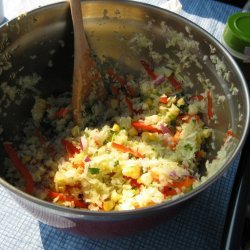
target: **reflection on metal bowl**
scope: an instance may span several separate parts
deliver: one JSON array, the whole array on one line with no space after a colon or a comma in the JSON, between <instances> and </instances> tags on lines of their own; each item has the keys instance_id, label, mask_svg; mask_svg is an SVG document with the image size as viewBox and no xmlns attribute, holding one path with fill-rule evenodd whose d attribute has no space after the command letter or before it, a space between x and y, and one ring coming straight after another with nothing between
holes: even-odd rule
<instances>
[{"instance_id":1,"label":"reflection on metal bowl","mask_svg":"<svg viewBox=\"0 0 250 250\"><path fill-rule=\"evenodd\" d=\"M15 200L41 221L54 227L92 237L110 237L123 235L136 232L158 224L165 219L170 218L180 210L186 207L196 195L203 191L224 173L242 146L247 132L249 120L249 99L246 84L237 66L226 50L212 37L199 27L185 19L173 13L151 6L134 2L120 1L85 1L81 4L84 9L84 23L90 45L99 61L111 60L122 70L135 73L141 71L138 62L141 55L148 57L146 48L140 51L132 49L129 42L136 34L143 34L153 41L153 45L159 53L167 53L171 59L182 65L181 75L195 87L185 90L191 94L203 89L204 85L212 83L215 95L227 97L225 102L213 105L218 122L210 122L210 126L216 131L215 135L216 141L213 149L211 148L210 157L215 158L218 150L223 143L223 136L231 127L238 139L232 146L219 166L204 179L203 183L188 193L174 200L164 202L158 205L129 211L113 211L107 212L82 210L62 207L40 200L25 193L12 186L5 180L2 168L0 182L10 193ZM68 3L63 2L35 10L12 21L0 28L0 54L2 62L0 80L2 85L14 87L18 85L18 93L15 100L10 102L6 99L9 95L4 93L0 107L1 127L3 131L1 135L2 140L8 140L22 131L22 124L30 115L36 88L45 97L71 90L73 66L73 32L69 7ZM185 41L196 41L196 47L186 43L187 47L182 49L174 44L167 49L164 42L172 36L177 36ZM25 82L26 76L31 76L36 83L35 88L26 88L19 84ZM177 51L189 51L188 57L184 58L177 55ZM5 154L1 145L0 156L2 160Z\"/></svg>"}]
</instances>

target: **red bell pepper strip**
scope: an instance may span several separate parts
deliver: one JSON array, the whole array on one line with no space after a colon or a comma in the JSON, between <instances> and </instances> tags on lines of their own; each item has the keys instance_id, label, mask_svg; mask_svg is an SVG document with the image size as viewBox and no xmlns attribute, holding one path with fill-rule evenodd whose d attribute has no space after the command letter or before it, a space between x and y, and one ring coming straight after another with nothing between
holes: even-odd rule
<instances>
[{"instance_id":1,"label":"red bell pepper strip","mask_svg":"<svg viewBox=\"0 0 250 250\"><path fill-rule=\"evenodd\" d=\"M195 155L196 157L202 159L200 158L205 158L206 156L206 152L202 150L198 151L195 153Z\"/></svg>"},{"instance_id":2,"label":"red bell pepper strip","mask_svg":"<svg viewBox=\"0 0 250 250\"><path fill-rule=\"evenodd\" d=\"M160 97L160 103L165 104L169 103L168 102L168 97L167 96L164 96Z\"/></svg>"},{"instance_id":3,"label":"red bell pepper strip","mask_svg":"<svg viewBox=\"0 0 250 250\"><path fill-rule=\"evenodd\" d=\"M132 101L126 96L125 97L125 101L127 105L130 112L136 114L140 114L144 111L141 109L138 110L134 109Z\"/></svg>"},{"instance_id":4,"label":"red bell pepper strip","mask_svg":"<svg viewBox=\"0 0 250 250\"><path fill-rule=\"evenodd\" d=\"M133 155L138 158L144 158L144 156L138 152L130 148L120 144L113 142L112 143L112 147L116 149L118 151L126 153L129 153Z\"/></svg>"},{"instance_id":5,"label":"red bell pepper strip","mask_svg":"<svg viewBox=\"0 0 250 250\"><path fill-rule=\"evenodd\" d=\"M176 91L178 91L182 90L182 86L180 82L177 80L176 79L173 75L170 75L168 78L168 79Z\"/></svg>"},{"instance_id":6,"label":"red bell pepper strip","mask_svg":"<svg viewBox=\"0 0 250 250\"><path fill-rule=\"evenodd\" d=\"M162 192L164 195L165 196L172 196L177 194L177 192L174 188L166 186L165 186L162 191Z\"/></svg>"},{"instance_id":7,"label":"red bell pepper strip","mask_svg":"<svg viewBox=\"0 0 250 250\"><path fill-rule=\"evenodd\" d=\"M135 91L132 87L128 85L125 79L114 72L112 68L111 70L110 68L106 70L107 73L114 82L118 82L121 86L125 88L126 91L129 96L134 97L136 96ZM112 93L114 90L112 86L112 88ZM116 92L118 92L117 90Z\"/></svg>"},{"instance_id":8,"label":"red bell pepper strip","mask_svg":"<svg viewBox=\"0 0 250 250\"><path fill-rule=\"evenodd\" d=\"M69 156L70 157L74 157L74 155L80 153L80 149L77 148L74 144L67 140L63 139L61 140L63 141L61 141L63 145L64 145L67 152Z\"/></svg>"},{"instance_id":9,"label":"red bell pepper strip","mask_svg":"<svg viewBox=\"0 0 250 250\"><path fill-rule=\"evenodd\" d=\"M177 194L177 191L174 189L176 188L180 189L185 188L185 189L191 187L193 183L195 180L194 178L190 176L186 176L185 179L176 181L172 181L174 182L168 184L163 188L162 192L165 196L169 196Z\"/></svg>"},{"instance_id":10,"label":"red bell pepper strip","mask_svg":"<svg viewBox=\"0 0 250 250\"><path fill-rule=\"evenodd\" d=\"M32 194L34 190L34 184L33 179L30 173L26 167L18 156L16 150L13 148L12 143L8 142L4 142L3 145L4 149L8 156L10 160L14 166L18 171L25 181L26 186L25 189L28 194Z\"/></svg>"},{"instance_id":11,"label":"red bell pepper strip","mask_svg":"<svg viewBox=\"0 0 250 250\"><path fill-rule=\"evenodd\" d=\"M117 82L121 84L121 86L125 87L126 83L125 79L114 72L113 69L110 68L106 70L107 73L113 81Z\"/></svg>"},{"instance_id":12,"label":"red bell pepper strip","mask_svg":"<svg viewBox=\"0 0 250 250\"><path fill-rule=\"evenodd\" d=\"M69 111L67 108L63 107L62 107L58 109L56 113L56 118L59 118L57 119L65 117Z\"/></svg>"},{"instance_id":13,"label":"red bell pepper strip","mask_svg":"<svg viewBox=\"0 0 250 250\"><path fill-rule=\"evenodd\" d=\"M142 185L139 183L138 182L136 179L129 177L124 176L125 179L129 180L131 186L135 188L138 188Z\"/></svg>"},{"instance_id":14,"label":"red bell pepper strip","mask_svg":"<svg viewBox=\"0 0 250 250\"><path fill-rule=\"evenodd\" d=\"M156 80L157 79L157 75L155 74L153 70L148 63L144 60L140 60L141 63L148 75L152 80Z\"/></svg>"},{"instance_id":15,"label":"red bell pepper strip","mask_svg":"<svg viewBox=\"0 0 250 250\"><path fill-rule=\"evenodd\" d=\"M75 207L80 208L87 208L88 206L88 204L83 201L78 200L74 197L69 195L66 195L62 193L52 192L54 191L49 191L48 194L49 197L53 199L58 198L59 201L66 202L64 201L74 202L75 206Z\"/></svg>"},{"instance_id":16,"label":"red bell pepper strip","mask_svg":"<svg viewBox=\"0 0 250 250\"><path fill-rule=\"evenodd\" d=\"M211 93L209 90L207 93L207 114L209 119L212 119L213 115L213 109L212 98Z\"/></svg>"},{"instance_id":17,"label":"red bell pepper strip","mask_svg":"<svg viewBox=\"0 0 250 250\"><path fill-rule=\"evenodd\" d=\"M234 134L232 130L228 130L226 133L226 137L225 135L226 139L228 137L233 137L239 140L239 138Z\"/></svg>"},{"instance_id":18,"label":"red bell pepper strip","mask_svg":"<svg viewBox=\"0 0 250 250\"><path fill-rule=\"evenodd\" d=\"M154 132L158 133L162 133L162 131L156 128L151 125L147 125L142 122L132 122L132 126L137 129L140 129L144 131L153 132L154 134Z\"/></svg>"}]
</instances>

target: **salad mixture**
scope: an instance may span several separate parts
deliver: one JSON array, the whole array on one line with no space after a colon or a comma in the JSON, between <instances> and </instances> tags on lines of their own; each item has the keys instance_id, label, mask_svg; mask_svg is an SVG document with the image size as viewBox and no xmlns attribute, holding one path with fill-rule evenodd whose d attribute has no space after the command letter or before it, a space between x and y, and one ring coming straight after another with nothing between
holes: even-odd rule
<instances>
[{"instance_id":1,"label":"salad mixture","mask_svg":"<svg viewBox=\"0 0 250 250\"><path fill-rule=\"evenodd\" d=\"M212 129L206 126L204 120L209 120L213 118L212 95L210 89L193 96L188 95L183 92L182 83L170 69L166 67L152 68L151 63L141 59L143 74L138 79L122 74L113 68L106 68L106 78L109 82L110 93L105 102L96 100L83 106L82 119L81 125L76 125L72 120L71 96L68 92L60 96L44 99L37 96L32 112L32 118L24 128L24 134L19 140L18 145L11 142L4 142L4 148L7 156L5 160L8 171L6 175L9 181L28 193L44 200L68 207L93 210L98 211L127 210L140 208L162 203L163 201L175 199L181 195L192 190L193 186L200 182L200 168L206 164L206 146L212 135Z\"/></svg>"}]
</instances>

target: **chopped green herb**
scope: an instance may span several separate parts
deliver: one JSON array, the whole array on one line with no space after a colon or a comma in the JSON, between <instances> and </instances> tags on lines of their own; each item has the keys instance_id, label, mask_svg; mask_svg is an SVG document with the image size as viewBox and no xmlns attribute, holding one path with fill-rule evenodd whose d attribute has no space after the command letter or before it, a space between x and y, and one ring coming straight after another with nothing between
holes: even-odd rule
<instances>
[{"instance_id":1,"label":"chopped green herb","mask_svg":"<svg viewBox=\"0 0 250 250\"><path fill-rule=\"evenodd\" d=\"M184 145L184 149L188 151L192 151L193 147L189 144L185 144L187 145Z\"/></svg>"},{"instance_id":2,"label":"chopped green herb","mask_svg":"<svg viewBox=\"0 0 250 250\"><path fill-rule=\"evenodd\" d=\"M171 114L169 116L168 114L168 118L171 120L173 120L177 117L175 115Z\"/></svg>"},{"instance_id":3,"label":"chopped green herb","mask_svg":"<svg viewBox=\"0 0 250 250\"><path fill-rule=\"evenodd\" d=\"M90 173L93 174L98 174L100 171L100 169L98 168L89 168Z\"/></svg>"},{"instance_id":4,"label":"chopped green herb","mask_svg":"<svg viewBox=\"0 0 250 250\"><path fill-rule=\"evenodd\" d=\"M116 160L114 163L114 165L115 167L119 165L119 160Z\"/></svg>"}]
</instances>

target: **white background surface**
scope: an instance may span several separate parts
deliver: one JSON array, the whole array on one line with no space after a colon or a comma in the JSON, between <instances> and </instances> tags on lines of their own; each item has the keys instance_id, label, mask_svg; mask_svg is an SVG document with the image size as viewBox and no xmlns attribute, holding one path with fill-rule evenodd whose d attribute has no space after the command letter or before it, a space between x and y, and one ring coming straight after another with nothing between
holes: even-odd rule
<instances>
[{"instance_id":1,"label":"white background surface","mask_svg":"<svg viewBox=\"0 0 250 250\"><path fill-rule=\"evenodd\" d=\"M38 7L59 2L64 2L68 0L0 0L0 11L1 9L1 2L3 2L4 16L9 20L10 20L25 12L29 11ZM168 9L177 12L179 12L181 8L181 5L179 1L180 0L136 0L139 2L144 2L153 4L158 6L162 8Z\"/></svg>"},{"instance_id":2,"label":"white background surface","mask_svg":"<svg viewBox=\"0 0 250 250\"><path fill-rule=\"evenodd\" d=\"M29 11L38 7L50 4L57 2L63 2L63 0L1 0L3 1L3 5L4 13L5 17L10 20L23 13Z\"/></svg>"}]
</instances>

